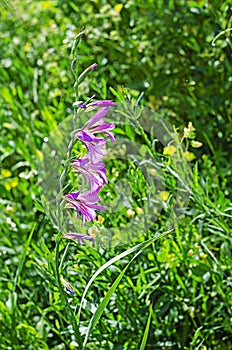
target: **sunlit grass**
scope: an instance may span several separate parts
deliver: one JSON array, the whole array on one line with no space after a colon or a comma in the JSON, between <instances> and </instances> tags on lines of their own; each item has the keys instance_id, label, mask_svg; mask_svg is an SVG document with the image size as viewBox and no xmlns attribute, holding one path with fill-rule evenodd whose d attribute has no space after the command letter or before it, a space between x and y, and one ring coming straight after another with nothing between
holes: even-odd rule
<instances>
[{"instance_id":1,"label":"sunlit grass","mask_svg":"<svg viewBox=\"0 0 232 350\"><path fill-rule=\"evenodd\" d=\"M115 135L120 141L118 148L109 148L113 153L108 158L109 186L101 192L102 200L112 208L118 208L118 212L102 214L90 227L96 234L96 245L74 245L61 241L59 251L62 261L62 278L73 286L75 295L65 295L74 313L80 312L80 330L87 349L175 349L228 350L231 345L232 324L231 237L231 119L230 78L231 72L229 26L229 2L205 6L204 1L181 1L177 3L135 1L116 5L112 2L78 2L53 1L32 2L4 1L0 3L1 9L0 122L1 126L0 145L1 168L0 173L0 243L1 267L0 336L2 349L77 349L68 313L54 278L55 242L57 231L47 216L41 202L38 184L38 170L43 154L42 145L58 125L71 115L74 98L70 56L73 39L82 27L86 26L86 35L80 46L78 61L80 72L96 61L99 67L80 87L81 101L95 94L95 99L113 99L122 104L125 99L130 102L136 117L140 106L156 111L156 115L174 125L180 148L173 144L165 145L156 141L155 130L143 130L144 124L117 124ZM141 234L123 241L121 245L112 246L109 235L113 226L117 243L117 227L134 227ZM171 215L170 208L175 202L176 193L184 188L189 193L181 220ZM138 143L137 156L128 160L122 159L131 142ZM145 198L150 198L157 187L160 193L153 209ZM145 174L143 161L147 158L155 154L155 160ZM171 227L171 232L156 240L156 234L165 232ZM135 259L137 247L143 248ZM181 138L189 132L189 138ZM191 124L195 129L192 136Z\"/></svg>"}]
</instances>

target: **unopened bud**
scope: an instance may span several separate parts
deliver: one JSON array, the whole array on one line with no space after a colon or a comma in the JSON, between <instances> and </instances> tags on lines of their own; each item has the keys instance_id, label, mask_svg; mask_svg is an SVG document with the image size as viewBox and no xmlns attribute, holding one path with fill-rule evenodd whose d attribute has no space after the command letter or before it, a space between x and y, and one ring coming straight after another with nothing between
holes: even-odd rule
<instances>
[{"instance_id":1,"label":"unopened bud","mask_svg":"<svg viewBox=\"0 0 232 350\"><path fill-rule=\"evenodd\" d=\"M91 71L95 70L95 68L99 65L95 63L92 65L91 66Z\"/></svg>"},{"instance_id":2,"label":"unopened bud","mask_svg":"<svg viewBox=\"0 0 232 350\"><path fill-rule=\"evenodd\" d=\"M87 68L79 75L78 80L79 85L85 78L88 74L88 73L93 71L97 66L97 64L95 63L93 64Z\"/></svg>"}]
</instances>

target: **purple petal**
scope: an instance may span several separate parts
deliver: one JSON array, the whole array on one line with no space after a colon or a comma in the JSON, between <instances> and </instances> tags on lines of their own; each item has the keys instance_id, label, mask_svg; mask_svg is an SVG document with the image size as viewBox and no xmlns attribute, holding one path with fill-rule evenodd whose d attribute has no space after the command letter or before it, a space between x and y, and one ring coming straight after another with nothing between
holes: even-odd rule
<instances>
[{"instance_id":1,"label":"purple petal","mask_svg":"<svg viewBox=\"0 0 232 350\"><path fill-rule=\"evenodd\" d=\"M76 200L78 197L80 193L80 191L76 191L78 192L72 192L66 195L64 195L68 198L73 199L71 200Z\"/></svg>"},{"instance_id":2,"label":"purple petal","mask_svg":"<svg viewBox=\"0 0 232 350\"><path fill-rule=\"evenodd\" d=\"M92 204L97 202L98 200L99 202L98 191L96 190L93 192L89 191L82 194L80 194L79 199L79 201L81 201L85 203Z\"/></svg>"},{"instance_id":3,"label":"purple petal","mask_svg":"<svg viewBox=\"0 0 232 350\"><path fill-rule=\"evenodd\" d=\"M106 141L104 138L96 137L91 133L87 131L81 130L83 131L80 131L76 134L77 138L83 142L87 142L91 143L89 142L101 143L101 145L103 145L107 142Z\"/></svg>"},{"instance_id":4,"label":"purple petal","mask_svg":"<svg viewBox=\"0 0 232 350\"><path fill-rule=\"evenodd\" d=\"M109 111L109 107L107 106L105 107L101 107L99 111L89 120L84 128L87 129L91 128L91 127L99 121L99 119L103 118L107 113ZM102 123L102 121L99 122Z\"/></svg>"},{"instance_id":5,"label":"purple petal","mask_svg":"<svg viewBox=\"0 0 232 350\"><path fill-rule=\"evenodd\" d=\"M82 225L84 225L86 219L86 221L91 221L96 219L96 214L94 208L84 207L81 209L82 219Z\"/></svg>"},{"instance_id":6,"label":"purple petal","mask_svg":"<svg viewBox=\"0 0 232 350\"><path fill-rule=\"evenodd\" d=\"M90 185L91 189L91 192L96 191L94 190L98 187L102 187L107 182L105 165L97 159L96 162L92 162L88 154L86 157L82 158L76 160L71 163L74 169L82 175L84 179L84 183L86 186L87 180L88 177Z\"/></svg>"},{"instance_id":7,"label":"purple petal","mask_svg":"<svg viewBox=\"0 0 232 350\"><path fill-rule=\"evenodd\" d=\"M111 123L112 124L106 123L103 122L103 123L97 125L93 128L91 129L91 133L101 132L105 132L105 131L114 129L115 127L115 125Z\"/></svg>"},{"instance_id":8,"label":"purple petal","mask_svg":"<svg viewBox=\"0 0 232 350\"><path fill-rule=\"evenodd\" d=\"M71 163L73 166L80 167L85 167L85 166L89 161L89 159L88 154L86 157L77 159L75 160Z\"/></svg>"},{"instance_id":9,"label":"purple petal","mask_svg":"<svg viewBox=\"0 0 232 350\"><path fill-rule=\"evenodd\" d=\"M104 206L95 204L95 203L99 201L98 193L101 187L101 186L97 187L96 185L92 190L78 195L77 199L72 199L77 196L76 195L78 192L69 193L69 194L65 196L68 201L66 207L69 208L75 208L77 213L77 218L80 214L82 217L82 223L84 226L85 220L90 221L95 219L96 215L95 210L101 210L106 208Z\"/></svg>"},{"instance_id":10,"label":"purple petal","mask_svg":"<svg viewBox=\"0 0 232 350\"><path fill-rule=\"evenodd\" d=\"M110 132L106 131L103 133L107 134L110 138L112 142L115 142L115 139L114 134L113 134Z\"/></svg>"},{"instance_id":11,"label":"purple petal","mask_svg":"<svg viewBox=\"0 0 232 350\"><path fill-rule=\"evenodd\" d=\"M88 150L91 161L93 161L101 157L101 158L106 155L107 151L102 147L97 144L85 143L84 141L83 143L86 147Z\"/></svg>"}]
</instances>

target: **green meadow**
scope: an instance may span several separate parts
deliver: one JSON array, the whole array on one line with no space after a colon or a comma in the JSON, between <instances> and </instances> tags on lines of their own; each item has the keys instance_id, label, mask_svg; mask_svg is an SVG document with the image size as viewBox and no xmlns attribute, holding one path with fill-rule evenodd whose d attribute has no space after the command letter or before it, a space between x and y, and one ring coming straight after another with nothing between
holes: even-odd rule
<instances>
[{"instance_id":1,"label":"green meadow","mask_svg":"<svg viewBox=\"0 0 232 350\"><path fill-rule=\"evenodd\" d=\"M174 349L189 350L232 350L232 85L232 9L230 0L178 0L123 0L118 2L103 0L4 1L0 1L0 222L0 350L27 350L101 349L112 350ZM118 104L106 116L114 126L115 144L107 140L105 164L108 181L100 191L100 205L106 206L106 210L96 212L96 218L82 226L80 216L75 219L75 212L65 207L64 195L81 187L84 181L70 169L70 159L82 155L83 149L78 142L69 147L75 125L79 127L85 123L89 108L77 111L77 105L110 99ZM77 232L91 236L96 242L64 239L62 235L69 231L69 225Z\"/></svg>"}]
</instances>

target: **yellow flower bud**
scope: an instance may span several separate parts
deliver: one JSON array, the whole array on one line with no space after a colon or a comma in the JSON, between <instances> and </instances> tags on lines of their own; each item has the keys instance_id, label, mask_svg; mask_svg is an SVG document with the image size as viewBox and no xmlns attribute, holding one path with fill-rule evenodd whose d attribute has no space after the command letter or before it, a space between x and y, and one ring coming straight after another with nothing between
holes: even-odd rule
<instances>
[{"instance_id":1,"label":"yellow flower bud","mask_svg":"<svg viewBox=\"0 0 232 350\"><path fill-rule=\"evenodd\" d=\"M198 148L202 146L202 143L197 141L192 140L191 142L191 146L195 148Z\"/></svg>"},{"instance_id":2,"label":"yellow flower bud","mask_svg":"<svg viewBox=\"0 0 232 350\"><path fill-rule=\"evenodd\" d=\"M135 213L132 209L128 209L127 211L127 215L130 217L132 217L136 214Z\"/></svg>"},{"instance_id":3,"label":"yellow flower bud","mask_svg":"<svg viewBox=\"0 0 232 350\"><path fill-rule=\"evenodd\" d=\"M193 250L191 248L188 252L188 255L191 256L194 254Z\"/></svg>"},{"instance_id":4,"label":"yellow flower bud","mask_svg":"<svg viewBox=\"0 0 232 350\"><path fill-rule=\"evenodd\" d=\"M196 157L192 152L186 151L183 153L185 159L188 159L186 160L191 161L195 159Z\"/></svg>"},{"instance_id":5,"label":"yellow flower bud","mask_svg":"<svg viewBox=\"0 0 232 350\"><path fill-rule=\"evenodd\" d=\"M139 215L144 213L143 209L139 207L136 208L136 213Z\"/></svg>"},{"instance_id":6,"label":"yellow flower bud","mask_svg":"<svg viewBox=\"0 0 232 350\"><path fill-rule=\"evenodd\" d=\"M170 193L167 191L162 191L159 193L159 197L164 201L167 201L169 197Z\"/></svg>"},{"instance_id":7,"label":"yellow flower bud","mask_svg":"<svg viewBox=\"0 0 232 350\"><path fill-rule=\"evenodd\" d=\"M168 155L172 156L174 155L176 151L176 147L172 145L165 147L164 148L163 153L164 155Z\"/></svg>"},{"instance_id":8,"label":"yellow flower bud","mask_svg":"<svg viewBox=\"0 0 232 350\"><path fill-rule=\"evenodd\" d=\"M105 219L100 215L98 215L97 220L98 223L102 224L103 223Z\"/></svg>"}]
</instances>

